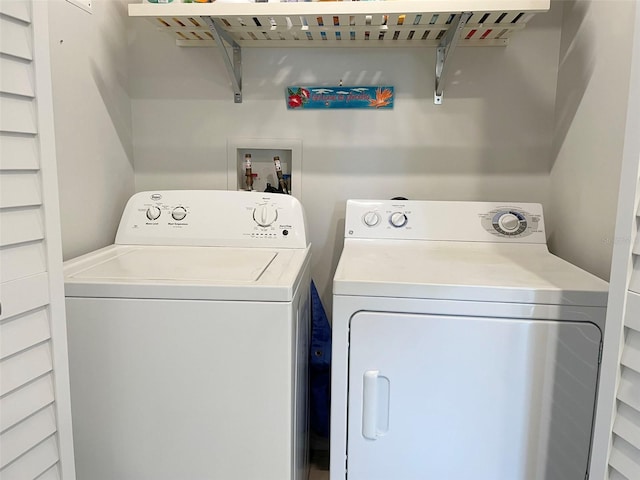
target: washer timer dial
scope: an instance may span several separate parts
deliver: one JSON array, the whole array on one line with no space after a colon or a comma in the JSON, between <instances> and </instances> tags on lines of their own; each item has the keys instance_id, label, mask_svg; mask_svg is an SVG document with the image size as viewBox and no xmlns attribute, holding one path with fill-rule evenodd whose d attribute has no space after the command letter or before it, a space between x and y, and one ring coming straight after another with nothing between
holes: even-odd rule
<instances>
[{"instance_id":1,"label":"washer timer dial","mask_svg":"<svg viewBox=\"0 0 640 480\"><path fill-rule=\"evenodd\" d=\"M274 223L278 217L277 211L274 206L269 205L265 204L259 206L254 209L253 214L253 219L259 226L263 227L267 227Z\"/></svg>"}]
</instances>

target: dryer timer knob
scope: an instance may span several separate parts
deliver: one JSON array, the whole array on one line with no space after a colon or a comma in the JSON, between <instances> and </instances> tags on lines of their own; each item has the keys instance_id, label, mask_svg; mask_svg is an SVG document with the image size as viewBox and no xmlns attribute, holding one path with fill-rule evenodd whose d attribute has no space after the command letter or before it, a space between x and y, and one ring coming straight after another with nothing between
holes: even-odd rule
<instances>
[{"instance_id":1,"label":"dryer timer knob","mask_svg":"<svg viewBox=\"0 0 640 480\"><path fill-rule=\"evenodd\" d=\"M508 232L513 232L517 230L520 226L520 220L517 216L512 213L506 213L499 217L498 225L505 231Z\"/></svg>"},{"instance_id":2,"label":"dryer timer knob","mask_svg":"<svg viewBox=\"0 0 640 480\"><path fill-rule=\"evenodd\" d=\"M389 221L391 225L397 228L400 228L406 225L408 220L407 216L404 213L400 212L393 212L389 218Z\"/></svg>"}]
</instances>

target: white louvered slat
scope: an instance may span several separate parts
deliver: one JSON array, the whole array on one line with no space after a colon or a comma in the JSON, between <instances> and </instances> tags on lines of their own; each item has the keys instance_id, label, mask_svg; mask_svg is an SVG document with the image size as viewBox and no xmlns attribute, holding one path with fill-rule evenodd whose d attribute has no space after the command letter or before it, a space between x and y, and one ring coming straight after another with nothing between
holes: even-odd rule
<instances>
[{"instance_id":1,"label":"white louvered slat","mask_svg":"<svg viewBox=\"0 0 640 480\"><path fill-rule=\"evenodd\" d=\"M628 258L625 266L626 278L625 287L626 285L629 289L634 266L634 259L637 257L634 255L630 255ZM628 291L631 292L631 290Z\"/></svg>"},{"instance_id":2,"label":"white louvered slat","mask_svg":"<svg viewBox=\"0 0 640 480\"><path fill-rule=\"evenodd\" d=\"M33 59L33 52L31 36L31 30L28 25L23 22L15 20L9 17L0 17L0 53L7 55L13 56L20 59L29 60Z\"/></svg>"},{"instance_id":3,"label":"white louvered slat","mask_svg":"<svg viewBox=\"0 0 640 480\"><path fill-rule=\"evenodd\" d=\"M635 255L639 255L640 253L640 235L638 235L638 230L640 227L640 223L637 215L634 218L634 224L635 228L634 229L635 235L633 243L632 253Z\"/></svg>"},{"instance_id":4,"label":"white louvered slat","mask_svg":"<svg viewBox=\"0 0 640 480\"><path fill-rule=\"evenodd\" d=\"M37 170L39 166L36 138L32 135L4 133L0 132L0 170Z\"/></svg>"},{"instance_id":5,"label":"white louvered slat","mask_svg":"<svg viewBox=\"0 0 640 480\"><path fill-rule=\"evenodd\" d=\"M619 403L618 409L613 431L618 436L624 439L624 440L635 448L640 450L640 412L623 403Z\"/></svg>"},{"instance_id":6,"label":"white louvered slat","mask_svg":"<svg viewBox=\"0 0 640 480\"><path fill-rule=\"evenodd\" d=\"M50 342L46 342L26 351L3 360L0 363L0 395L5 395L21 387L52 370L51 347Z\"/></svg>"},{"instance_id":7,"label":"white louvered slat","mask_svg":"<svg viewBox=\"0 0 640 480\"><path fill-rule=\"evenodd\" d=\"M38 172L30 172L15 171L11 172L0 172L0 208L5 208L29 206L35 206L42 204L41 193L41 188L39 176Z\"/></svg>"},{"instance_id":8,"label":"white louvered slat","mask_svg":"<svg viewBox=\"0 0 640 480\"><path fill-rule=\"evenodd\" d=\"M42 213L40 208L27 208L23 209L10 209L0 210L0 247L39 240L44 238Z\"/></svg>"},{"instance_id":9,"label":"white louvered slat","mask_svg":"<svg viewBox=\"0 0 640 480\"><path fill-rule=\"evenodd\" d=\"M15 316L34 310L45 305L49 302L48 273L44 273L9 282L3 283L0 289L0 300L2 304L2 311L0 315L0 320L8 319Z\"/></svg>"},{"instance_id":10,"label":"white louvered slat","mask_svg":"<svg viewBox=\"0 0 640 480\"><path fill-rule=\"evenodd\" d=\"M628 480L615 470L612 470L609 475L609 480Z\"/></svg>"},{"instance_id":11,"label":"white louvered slat","mask_svg":"<svg viewBox=\"0 0 640 480\"><path fill-rule=\"evenodd\" d=\"M640 411L640 374L636 373L632 370L624 366L622 369L620 381L618 389L618 399L636 410Z\"/></svg>"},{"instance_id":12,"label":"white louvered slat","mask_svg":"<svg viewBox=\"0 0 640 480\"><path fill-rule=\"evenodd\" d=\"M11 282L25 277L46 272L46 256L43 242L38 241L33 243L22 244L6 247L0 247L0 265L2 265L0 272L0 283Z\"/></svg>"},{"instance_id":13,"label":"white louvered slat","mask_svg":"<svg viewBox=\"0 0 640 480\"><path fill-rule=\"evenodd\" d=\"M50 338L49 318L45 309L41 309L0 323L0 359L3 359L44 341Z\"/></svg>"},{"instance_id":14,"label":"white louvered slat","mask_svg":"<svg viewBox=\"0 0 640 480\"><path fill-rule=\"evenodd\" d=\"M56 427L55 412L53 406L49 406L12 428L2 433L2 442L0 442L0 468L2 468L55 433Z\"/></svg>"},{"instance_id":15,"label":"white louvered slat","mask_svg":"<svg viewBox=\"0 0 640 480\"><path fill-rule=\"evenodd\" d=\"M57 442L55 436L51 436L3 469L0 473L1 480L16 480L35 479L40 475L48 471L51 467L56 465L59 459Z\"/></svg>"},{"instance_id":16,"label":"white louvered slat","mask_svg":"<svg viewBox=\"0 0 640 480\"><path fill-rule=\"evenodd\" d=\"M631 369L640 375L640 331L636 331L632 329L627 329L625 345L621 359L621 364Z\"/></svg>"},{"instance_id":17,"label":"white louvered slat","mask_svg":"<svg viewBox=\"0 0 640 480\"><path fill-rule=\"evenodd\" d=\"M52 374L48 374L30 383L22 388L15 391L5 396L0 399L0 408L2 412L0 416L0 433L16 425L45 407L53 403L54 399L53 392L53 383Z\"/></svg>"},{"instance_id":18,"label":"white louvered slat","mask_svg":"<svg viewBox=\"0 0 640 480\"><path fill-rule=\"evenodd\" d=\"M53 466L48 470L41 475L36 478L35 480L60 480L60 474L59 470L57 466Z\"/></svg>"},{"instance_id":19,"label":"white louvered slat","mask_svg":"<svg viewBox=\"0 0 640 480\"><path fill-rule=\"evenodd\" d=\"M629 290L636 293L636 294L640 295L640 274L633 274L637 271L640 272L640 255L634 254L631 259L632 265L630 270L631 276L629 284Z\"/></svg>"},{"instance_id":20,"label":"white louvered slat","mask_svg":"<svg viewBox=\"0 0 640 480\"><path fill-rule=\"evenodd\" d=\"M640 478L640 451L621 438L620 437L616 437L613 442L613 446L609 462L610 466L625 477L624 478L628 480L635 480Z\"/></svg>"},{"instance_id":21,"label":"white louvered slat","mask_svg":"<svg viewBox=\"0 0 640 480\"><path fill-rule=\"evenodd\" d=\"M31 23L31 9L29 3L25 2L11 1L2 1L0 4L0 13L10 18L26 23Z\"/></svg>"},{"instance_id":22,"label":"white louvered slat","mask_svg":"<svg viewBox=\"0 0 640 480\"><path fill-rule=\"evenodd\" d=\"M37 133L37 119L36 115L35 104L33 100L22 97L0 96L0 111L2 111L0 118L0 130L6 132L13 132L35 134Z\"/></svg>"},{"instance_id":23,"label":"white louvered slat","mask_svg":"<svg viewBox=\"0 0 640 480\"><path fill-rule=\"evenodd\" d=\"M640 294L635 291L636 287L640 287L640 275L636 274L632 275L631 283L634 287L633 291L628 292L626 313L625 314L625 325L629 328L640 331ZM634 260L634 271L640 262L640 258L636 257Z\"/></svg>"},{"instance_id":24,"label":"white louvered slat","mask_svg":"<svg viewBox=\"0 0 640 480\"><path fill-rule=\"evenodd\" d=\"M640 219L636 214L633 218L633 230L632 253L635 255L640 255L640 237L639 233L640 225ZM636 203L640 203L640 199L638 199Z\"/></svg>"},{"instance_id":25,"label":"white louvered slat","mask_svg":"<svg viewBox=\"0 0 640 480\"><path fill-rule=\"evenodd\" d=\"M9 94L25 96L33 98L35 95L32 73L32 68L30 62L19 62L7 57L0 57L0 92Z\"/></svg>"}]
</instances>

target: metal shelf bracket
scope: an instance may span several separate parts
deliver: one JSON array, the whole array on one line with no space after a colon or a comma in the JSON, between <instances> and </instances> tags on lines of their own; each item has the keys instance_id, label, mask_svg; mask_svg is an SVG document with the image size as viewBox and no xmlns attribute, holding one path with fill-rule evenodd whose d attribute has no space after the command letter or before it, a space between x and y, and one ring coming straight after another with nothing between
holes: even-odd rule
<instances>
[{"instance_id":1,"label":"metal shelf bracket","mask_svg":"<svg viewBox=\"0 0 640 480\"><path fill-rule=\"evenodd\" d=\"M450 62L446 62L452 55L461 37L463 30L471 16L473 12L463 12L455 18L447 32L441 40L439 45L436 50L435 86L434 101L436 105L442 104L443 96L444 84L448 73Z\"/></svg>"},{"instance_id":2,"label":"metal shelf bracket","mask_svg":"<svg viewBox=\"0 0 640 480\"><path fill-rule=\"evenodd\" d=\"M234 93L234 103L242 103L242 76L241 53L241 47L234 39L209 16L202 16L201 18L208 26L220 51L229 75ZM231 59L224 41L231 46L233 54Z\"/></svg>"}]
</instances>

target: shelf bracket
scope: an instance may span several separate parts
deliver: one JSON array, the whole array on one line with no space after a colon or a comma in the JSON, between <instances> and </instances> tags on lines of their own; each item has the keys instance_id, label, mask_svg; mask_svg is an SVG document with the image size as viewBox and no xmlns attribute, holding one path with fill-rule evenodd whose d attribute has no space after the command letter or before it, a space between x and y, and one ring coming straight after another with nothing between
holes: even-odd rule
<instances>
[{"instance_id":1,"label":"shelf bracket","mask_svg":"<svg viewBox=\"0 0 640 480\"><path fill-rule=\"evenodd\" d=\"M461 37L463 30L471 16L473 12L461 12L451 24L447 32L441 40L436 52L435 84L434 101L436 105L442 104L444 87L443 86L446 79L450 63L446 61L451 57Z\"/></svg>"},{"instance_id":2,"label":"shelf bracket","mask_svg":"<svg viewBox=\"0 0 640 480\"><path fill-rule=\"evenodd\" d=\"M209 16L202 16L201 18L208 26L214 38L216 44L220 51L229 75L234 93L234 103L242 103L242 76L241 53L241 47L216 21ZM231 58L224 42L231 46L233 54Z\"/></svg>"}]
</instances>

